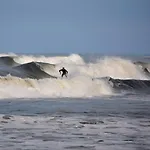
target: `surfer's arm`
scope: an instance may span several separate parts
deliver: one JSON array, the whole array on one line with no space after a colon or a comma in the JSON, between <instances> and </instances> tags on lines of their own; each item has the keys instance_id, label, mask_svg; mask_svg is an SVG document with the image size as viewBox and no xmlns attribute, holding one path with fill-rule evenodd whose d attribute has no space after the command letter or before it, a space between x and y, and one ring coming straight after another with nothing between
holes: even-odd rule
<instances>
[{"instance_id":1,"label":"surfer's arm","mask_svg":"<svg viewBox=\"0 0 150 150\"><path fill-rule=\"evenodd\" d=\"M68 71L66 69L64 70L67 75L68 73Z\"/></svg>"},{"instance_id":2,"label":"surfer's arm","mask_svg":"<svg viewBox=\"0 0 150 150\"><path fill-rule=\"evenodd\" d=\"M59 72L61 74L62 69L60 69Z\"/></svg>"}]
</instances>

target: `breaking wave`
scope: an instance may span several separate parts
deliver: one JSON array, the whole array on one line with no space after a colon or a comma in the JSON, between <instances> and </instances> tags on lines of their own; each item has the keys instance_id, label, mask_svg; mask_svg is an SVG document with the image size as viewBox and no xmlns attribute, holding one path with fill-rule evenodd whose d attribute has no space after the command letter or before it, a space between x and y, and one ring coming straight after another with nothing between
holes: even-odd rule
<instances>
[{"instance_id":1,"label":"breaking wave","mask_svg":"<svg viewBox=\"0 0 150 150\"><path fill-rule=\"evenodd\" d=\"M104 80L117 92L125 91L132 92L148 93L150 94L150 80L143 80L127 79L114 79L110 77L106 77L102 79Z\"/></svg>"},{"instance_id":2,"label":"breaking wave","mask_svg":"<svg viewBox=\"0 0 150 150\"><path fill-rule=\"evenodd\" d=\"M2 56L4 57L0 57L0 65L13 66L19 65L18 64L18 63L14 61L14 58L9 56Z\"/></svg>"},{"instance_id":3,"label":"breaking wave","mask_svg":"<svg viewBox=\"0 0 150 150\"><path fill-rule=\"evenodd\" d=\"M20 73L21 71L22 76L20 77L25 78L39 79L48 78L57 78L57 77L47 74L49 73L44 72L43 68L44 68L49 65L50 67L50 64L43 63L39 62L32 62L24 64L14 67L14 69L19 71Z\"/></svg>"},{"instance_id":4,"label":"breaking wave","mask_svg":"<svg viewBox=\"0 0 150 150\"><path fill-rule=\"evenodd\" d=\"M90 60L85 62L85 58L77 54L73 54L68 56L43 56L21 55L5 55L7 56L1 54L0 61L0 98L6 98L15 97L19 98L26 97L84 97L90 97L109 96L119 94L123 91L133 92L137 92L150 93L150 63L142 61L136 61L119 57L99 57L97 60L97 56L94 61L90 62ZM61 67L65 67L69 72L68 78L61 79L58 71Z\"/></svg>"}]
</instances>

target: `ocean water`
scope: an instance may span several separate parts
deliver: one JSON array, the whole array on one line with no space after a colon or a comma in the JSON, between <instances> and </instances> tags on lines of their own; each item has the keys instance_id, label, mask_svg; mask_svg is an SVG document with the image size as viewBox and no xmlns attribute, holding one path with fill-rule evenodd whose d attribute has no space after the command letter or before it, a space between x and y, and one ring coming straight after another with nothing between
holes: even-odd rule
<instances>
[{"instance_id":1,"label":"ocean water","mask_svg":"<svg viewBox=\"0 0 150 150\"><path fill-rule=\"evenodd\" d=\"M150 150L150 62L150 57L126 57L114 56L84 55L75 54L67 55L34 55L0 54L0 150L75 150ZM69 72L68 78L61 78L58 70L64 66Z\"/></svg>"}]
</instances>

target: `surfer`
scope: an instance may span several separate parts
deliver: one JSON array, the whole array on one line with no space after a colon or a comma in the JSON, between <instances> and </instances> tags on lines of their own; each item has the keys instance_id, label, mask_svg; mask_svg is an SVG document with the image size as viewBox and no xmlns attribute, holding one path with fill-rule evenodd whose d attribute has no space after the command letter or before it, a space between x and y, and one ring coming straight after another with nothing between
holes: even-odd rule
<instances>
[{"instance_id":1,"label":"surfer","mask_svg":"<svg viewBox=\"0 0 150 150\"><path fill-rule=\"evenodd\" d=\"M64 75L67 77L68 72L63 66L63 68L59 70L59 72L61 75L62 78ZM62 71L62 75L61 73Z\"/></svg>"},{"instance_id":2,"label":"surfer","mask_svg":"<svg viewBox=\"0 0 150 150\"><path fill-rule=\"evenodd\" d=\"M146 73L150 73L149 72L147 68L144 68L144 72Z\"/></svg>"},{"instance_id":3,"label":"surfer","mask_svg":"<svg viewBox=\"0 0 150 150\"><path fill-rule=\"evenodd\" d=\"M146 68L144 68L144 71L145 75L150 76L150 73L148 69Z\"/></svg>"}]
</instances>

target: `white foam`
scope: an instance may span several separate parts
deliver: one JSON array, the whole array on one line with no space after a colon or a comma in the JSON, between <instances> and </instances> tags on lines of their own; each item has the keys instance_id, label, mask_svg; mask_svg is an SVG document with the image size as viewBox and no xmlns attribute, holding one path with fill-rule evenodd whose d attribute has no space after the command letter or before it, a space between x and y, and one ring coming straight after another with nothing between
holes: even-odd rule
<instances>
[{"instance_id":1,"label":"white foam","mask_svg":"<svg viewBox=\"0 0 150 150\"><path fill-rule=\"evenodd\" d=\"M18 55L12 52L8 52L10 53L0 53L0 57L7 56L16 56Z\"/></svg>"},{"instance_id":2,"label":"white foam","mask_svg":"<svg viewBox=\"0 0 150 150\"><path fill-rule=\"evenodd\" d=\"M118 57L105 57L102 59L97 60L97 63L93 64L89 64L89 72L92 72L94 77L102 77L109 76L113 78L124 79L147 79L147 78L143 73L131 60L125 59Z\"/></svg>"},{"instance_id":3,"label":"white foam","mask_svg":"<svg viewBox=\"0 0 150 150\"><path fill-rule=\"evenodd\" d=\"M130 60L125 59L117 57L105 57L103 58L98 60L94 63L86 63L86 64L82 62L81 64L81 62L78 64L68 63L64 64L66 63L57 64L55 67L55 70L53 70L53 73L51 69L45 69L46 72L51 74L51 73L57 76L59 76L58 71L62 66L64 66L68 69L70 78L82 75L83 76L88 76L92 78L105 77L107 76L118 79L148 79L148 77L144 74L142 69L141 69Z\"/></svg>"},{"instance_id":4,"label":"white foam","mask_svg":"<svg viewBox=\"0 0 150 150\"><path fill-rule=\"evenodd\" d=\"M21 55L21 56L17 55L14 60L20 63L25 63L33 61L43 62L53 64L56 66L45 65L43 69L48 73L55 76L60 77L58 70L63 66L69 71L68 78L63 80L59 79L44 79L40 80L32 79L22 79L15 77L8 76L6 77L1 77L0 82L0 98L17 97L90 97L108 95L112 95L113 91L107 83L102 80L92 80L92 78L97 78L109 76L113 78L126 79L148 79L148 77L143 73L141 69L129 60L118 57L106 57L96 60L95 63L85 63L83 59L79 54L73 54L69 56L63 56L53 57Z\"/></svg>"},{"instance_id":5,"label":"white foam","mask_svg":"<svg viewBox=\"0 0 150 150\"><path fill-rule=\"evenodd\" d=\"M84 59L83 61L82 57L77 54L72 54L68 56L46 56L42 55L38 56L28 55L21 55L17 57L15 57L15 61L18 63L22 64L27 63L34 61L39 62L43 62L53 64L84 64Z\"/></svg>"},{"instance_id":6,"label":"white foam","mask_svg":"<svg viewBox=\"0 0 150 150\"><path fill-rule=\"evenodd\" d=\"M113 94L111 89L105 82L101 80L95 81L92 80L88 77L80 76L70 79L44 79L40 80L30 79L21 79L16 77L12 77L11 76L7 77L1 77L0 80L0 98L10 98L14 97L18 98L43 97L92 97L97 96L108 95Z\"/></svg>"},{"instance_id":7,"label":"white foam","mask_svg":"<svg viewBox=\"0 0 150 150\"><path fill-rule=\"evenodd\" d=\"M11 56L13 55L17 56L14 58L16 62L22 64L34 61L41 62L49 63L52 64L56 64L56 72L63 66L67 68L69 70L69 74L73 76L82 75L93 77L101 77L110 76L114 78L127 79L147 79L147 77L143 74L143 70L142 70L130 60L118 57L104 57L100 59L99 59L94 63L85 63L83 59L80 55L76 54L72 54L68 56L46 56L42 55L38 56L30 55L22 55L10 54L6 54ZM49 69L45 69L45 71L49 72L53 72ZM4 56L4 54L0 54L3 56Z\"/></svg>"}]
</instances>

